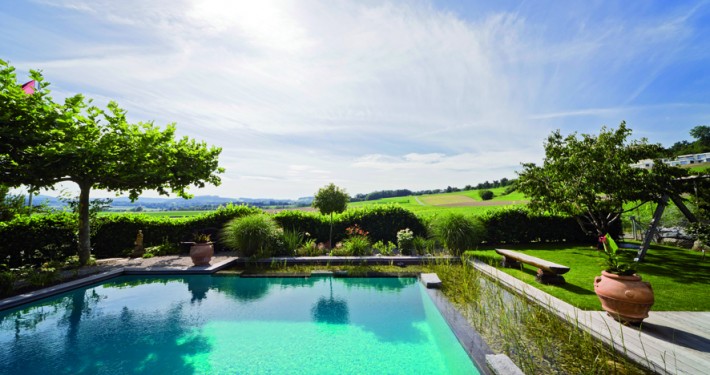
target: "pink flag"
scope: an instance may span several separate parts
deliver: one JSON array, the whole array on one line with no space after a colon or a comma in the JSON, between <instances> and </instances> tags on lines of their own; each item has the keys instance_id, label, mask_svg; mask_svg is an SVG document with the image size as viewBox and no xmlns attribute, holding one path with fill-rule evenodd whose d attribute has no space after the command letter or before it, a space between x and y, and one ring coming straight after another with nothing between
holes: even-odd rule
<instances>
[{"instance_id":1,"label":"pink flag","mask_svg":"<svg viewBox=\"0 0 710 375\"><path fill-rule=\"evenodd\" d=\"M32 80L22 85L22 90L27 94L31 94L35 93L35 80Z\"/></svg>"}]
</instances>

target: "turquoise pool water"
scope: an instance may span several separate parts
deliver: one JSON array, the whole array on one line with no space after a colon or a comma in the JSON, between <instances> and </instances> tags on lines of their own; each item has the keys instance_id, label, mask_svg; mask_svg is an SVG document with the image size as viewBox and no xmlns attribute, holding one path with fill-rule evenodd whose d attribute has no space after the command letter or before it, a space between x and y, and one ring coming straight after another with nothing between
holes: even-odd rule
<instances>
[{"instance_id":1,"label":"turquoise pool water","mask_svg":"<svg viewBox=\"0 0 710 375\"><path fill-rule=\"evenodd\" d=\"M181 277L124 276L42 300L25 307L0 312L0 374L128 374L135 373L164 374L474 374L478 372L420 283L412 278L246 278L196 275Z\"/></svg>"}]
</instances>

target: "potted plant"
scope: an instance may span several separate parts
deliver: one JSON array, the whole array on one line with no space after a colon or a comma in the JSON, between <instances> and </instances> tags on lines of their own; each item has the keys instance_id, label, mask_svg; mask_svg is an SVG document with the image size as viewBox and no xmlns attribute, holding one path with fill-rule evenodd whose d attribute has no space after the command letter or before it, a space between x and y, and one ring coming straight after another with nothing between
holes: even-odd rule
<instances>
[{"instance_id":1,"label":"potted plant","mask_svg":"<svg viewBox=\"0 0 710 375\"><path fill-rule=\"evenodd\" d=\"M193 236L194 242L190 248L190 255L194 264L198 266L205 265L209 265L212 257L214 254L214 249L213 244L210 240L211 238L211 234L196 232Z\"/></svg>"},{"instance_id":2,"label":"potted plant","mask_svg":"<svg viewBox=\"0 0 710 375\"><path fill-rule=\"evenodd\" d=\"M618 253L618 246L608 234L599 238L604 248L605 262L604 269L601 276L596 277L594 283L595 292L600 300L602 307L611 317L620 322L638 324L648 317L648 313L654 302L654 295L650 283L644 281L628 263L622 262Z\"/></svg>"}]
</instances>

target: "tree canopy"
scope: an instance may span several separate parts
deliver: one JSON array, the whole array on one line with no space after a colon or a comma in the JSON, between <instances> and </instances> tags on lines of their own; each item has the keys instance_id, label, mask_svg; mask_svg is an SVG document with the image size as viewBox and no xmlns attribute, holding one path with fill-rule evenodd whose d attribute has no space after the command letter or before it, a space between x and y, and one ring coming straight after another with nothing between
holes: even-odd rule
<instances>
[{"instance_id":1,"label":"tree canopy","mask_svg":"<svg viewBox=\"0 0 710 375\"><path fill-rule=\"evenodd\" d=\"M18 83L13 67L0 59L0 154L0 175L4 184L11 186L28 185L31 189L50 188L58 182L71 181L79 185L79 256L82 263L86 262L90 255L89 220L89 193L95 188L126 194L134 201L145 190L155 190L164 196L171 192L185 198L191 197L187 190L189 186L204 187L206 183L220 185L218 159L221 149L184 137L175 139L175 124L169 124L163 129L150 122L128 123L125 111L114 102L110 102L105 110L91 104L90 100L79 94L68 98L62 103L55 102L49 95L48 85L39 71L32 71L31 76L40 88L33 94L26 94Z\"/></svg>"},{"instance_id":2,"label":"tree canopy","mask_svg":"<svg viewBox=\"0 0 710 375\"><path fill-rule=\"evenodd\" d=\"M676 142L666 150L666 156L673 157L686 154L704 153L705 152L710 151L710 126L700 125L691 129L689 133L696 140L692 142L684 141Z\"/></svg>"},{"instance_id":3,"label":"tree canopy","mask_svg":"<svg viewBox=\"0 0 710 375\"><path fill-rule=\"evenodd\" d=\"M316 193L312 206L320 211L320 213L324 215L330 215L330 226L329 243L332 244L333 213L342 213L347 208L347 204L349 200L349 197L345 190L338 187L332 183L322 188Z\"/></svg>"},{"instance_id":4,"label":"tree canopy","mask_svg":"<svg viewBox=\"0 0 710 375\"><path fill-rule=\"evenodd\" d=\"M660 145L647 143L645 139L638 141L627 141L632 132L623 121L616 130L603 127L598 135L582 134L580 138L574 133L565 137L558 131L553 132L544 144L545 156L542 167L531 163L523 163L523 171L519 173L518 185L521 191L530 197L530 207L534 210L566 214L576 217L584 232L600 235L607 233L611 224L620 218L621 214L634 208L628 207L625 211L624 204L630 202L641 204L651 201L659 202L665 193L673 193L673 179L685 175L685 171L657 161L651 170L635 168L630 165L640 160L656 156L662 148Z\"/></svg>"}]
</instances>

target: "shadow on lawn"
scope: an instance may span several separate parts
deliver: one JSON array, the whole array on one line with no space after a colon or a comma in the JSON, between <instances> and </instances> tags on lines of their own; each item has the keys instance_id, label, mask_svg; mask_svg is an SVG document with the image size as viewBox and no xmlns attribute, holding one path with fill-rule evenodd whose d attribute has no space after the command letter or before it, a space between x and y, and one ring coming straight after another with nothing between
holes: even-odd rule
<instances>
[{"instance_id":1,"label":"shadow on lawn","mask_svg":"<svg viewBox=\"0 0 710 375\"><path fill-rule=\"evenodd\" d=\"M638 265L638 270L641 275L647 275L660 276L671 279L675 282L687 284L706 284L710 283L710 261L703 261L700 254L690 250L662 248L661 249L651 248L647 254L644 262Z\"/></svg>"},{"instance_id":2,"label":"shadow on lawn","mask_svg":"<svg viewBox=\"0 0 710 375\"><path fill-rule=\"evenodd\" d=\"M567 282L565 284L559 285L551 285L560 288L579 295L594 295L595 293L574 284ZM534 278L537 274L537 269L532 269L528 266L522 268L522 272L527 274ZM546 285L538 282L537 285L539 286Z\"/></svg>"}]
</instances>

